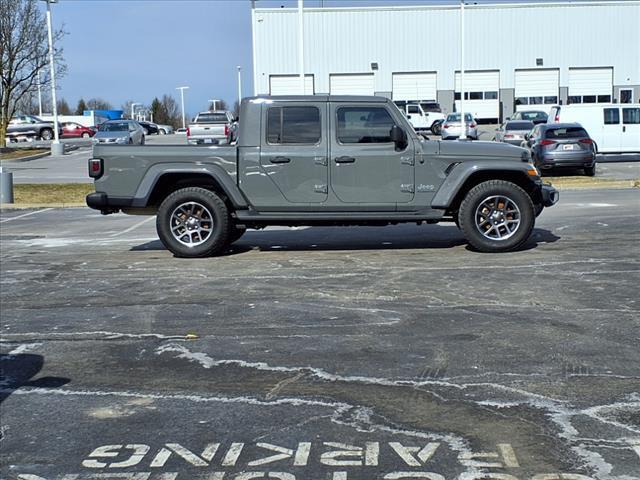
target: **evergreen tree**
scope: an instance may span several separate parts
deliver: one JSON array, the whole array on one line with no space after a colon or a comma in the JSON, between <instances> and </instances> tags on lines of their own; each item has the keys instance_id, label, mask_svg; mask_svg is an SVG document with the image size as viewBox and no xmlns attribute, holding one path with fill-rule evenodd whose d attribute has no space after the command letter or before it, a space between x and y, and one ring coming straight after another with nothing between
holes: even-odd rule
<instances>
[{"instance_id":1,"label":"evergreen tree","mask_svg":"<svg viewBox=\"0 0 640 480\"><path fill-rule=\"evenodd\" d=\"M85 110L87 110L87 106L84 100L81 98L78 102L75 112L75 115L83 115Z\"/></svg>"}]
</instances>

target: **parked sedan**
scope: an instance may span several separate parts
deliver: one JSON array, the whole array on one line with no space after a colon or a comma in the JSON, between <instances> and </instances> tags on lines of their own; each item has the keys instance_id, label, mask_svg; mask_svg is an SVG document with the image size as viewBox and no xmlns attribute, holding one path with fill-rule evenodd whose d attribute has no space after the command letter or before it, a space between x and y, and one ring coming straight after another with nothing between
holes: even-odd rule
<instances>
[{"instance_id":1,"label":"parked sedan","mask_svg":"<svg viewBox=\"0 0 640 480\"><path fill-rule=\"evenodd\" d=\"M499 129L497 129L494 139L495 141L500 142L508 143L516 146L520 146L524 139L526 134L527 134L535 127L532 121L508 121L501 125Z\"/></svg>"},{"instance_id":2,"label":"parked sedan","mask_svg":"<svg viewBox=\"0 0 640 480\"><path fill-rule=\"evenodd\" d=\"M596 169L596 155L594 143L584 128L578 123L556 123L552 124L540 124L535 126L531 133L527 135L525 142L521 145L530 150L534 164L543 171L547 171L560 167L582 168L587 176L594 176Z\"/></svg>"},{"instance_id":3,"label":"parked sedan","mask_svg":"<svg viewBox=\"0 0 640 480\"><path fill-rule=\"evenodd\" d=\"M141 126L143 129L145 135L153 134L157 134L159 133L159 129L157 125L153 123L144 121L138 121L138 122Z\"/></svg>"},{"instance_id":4,"label":"parked sedan","mask_svg":"<svg viewBox=\"0 0 640 480\"><path fill-rule=\"evenodd\" d=\"M543 111L532 111L519 111L514 113L508 120L514 120L531 121L536 125L542 123L547 123L548 114Z\"/></svg>"},{"instance_id":5,"label":"parked sedan","mask_svg":"<svg viewBox=\"0 0 640 480\"><path fill-rule=\"evenodd\" d=\"M144 145L145 141L145 137L143 129L138 122L130 120L111 120L101 124L99 130L93 138L93 144L133 144Z\"/></svg>"},{"instance_id":6,"label":"parked sedan","mask_svg":"<svg viewBox=\"0 0 640 480\"><path fill-rule=\"evenodd\" d=\"M160 135L173 134L174 130L173 126L169 125L156 124L156 125L158 129L158 134Z\"/></svg>"},{"instance_id":7,"label":"parked sedan","mask_svg":"<svg viewBox=\"0 0 640 480\"><path fill-rule=\"evenodd\" d=\"M93 128L87 127L78 123L74 122L63 122L62 125L62 138L89 138L94 136L96 132Z\"/></svg>"},{"instance_id":8,"label":"parked sedan","mask_svg":"<svg viewBox=\"0 0 640 480\"><path fill-rule=\"evenodd\" d=\"M441 135L443 140L454 139L459 137L461 132L461 113L451 113L446 118L441 128ZM473 116L469 113L465 113L465 121L467 138L477 140L478 136L477 123Z\"/></svg>"}]
</instances>

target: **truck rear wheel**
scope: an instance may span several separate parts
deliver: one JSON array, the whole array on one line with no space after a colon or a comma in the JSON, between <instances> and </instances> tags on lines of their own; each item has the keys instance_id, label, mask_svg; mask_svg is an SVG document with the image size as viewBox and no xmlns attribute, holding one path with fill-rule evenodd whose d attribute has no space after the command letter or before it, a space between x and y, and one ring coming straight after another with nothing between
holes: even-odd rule
<instances>
[{"instance_id":1,"label":"truck rear wheel","mask_svg":"<svg viewBox=\"0 0 640 480\"><path fill-rule=\"evenodd\" d=\"M178 257L193 258L217 254L223 250L228 244L230 232L230 221L228 209L223 201L212 191L197 187L190 187L175 191L164 200L158 209L156 224L158 234L165 247Z\"/></svg>"},{"instance_id":2,"label":"truck rear wheel","mask_svg":"<svg viewBox=\"0 0 640 480\"><path fill-rule=\"evenodd\" d=\"M462 201L459 211L459 219L460 227L470 245L481 252L500 252L514 250L523 244L529 237L533 228L535 219L534 207L531 199L525 191L514 183L501 180L492 180L480 184L471 189Z\"/></svg>"}]
</instances>

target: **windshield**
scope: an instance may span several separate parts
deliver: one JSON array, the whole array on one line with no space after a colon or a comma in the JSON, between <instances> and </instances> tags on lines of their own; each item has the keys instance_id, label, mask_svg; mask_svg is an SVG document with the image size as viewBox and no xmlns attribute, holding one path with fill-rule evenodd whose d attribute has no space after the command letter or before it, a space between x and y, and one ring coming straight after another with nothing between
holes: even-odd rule
<instances>
[{"instance_id":1,"label":"windshield","mask_svg":"<svg viewBox=\"0 0 640 480\"><path fill-rule=\"evenodd\" d=\"M204 123L223 122L227 122L228 120L226 113L206 113L204 114L200 114L197 118L196 123Z\"/></svg>"},{"instance_id":2,"label":"windshield","mask_svg":"<svg viewBox=\"0 0 640 480\"><path fill-rule=\"evenodd\" d=\"M421 103L420 105L425 112L441 112L441 108L439 104L437 103Z\"/></svg>"},{"instance_id":3,"label":"windshield","mask_svg":"<svg viewBox=\"0 0 640 480\"><path fill-rule=\"evenodd\" d=\"M460 122L461 117L460 113L452 113L454 114L449 114L447 118L447 122ZM465 122L472 122L473 120L471 114L467 113L465 113Z\"/></svg>"},{"instance_id":4,"label":"windshield","mask_svg":"<svg viewBox=\"0 0 640 480\"><path fill-rule=\"evenodd\" d=\"M106 122L108 123L103 123L100 127L100 131L107 132L111 132L128 131L129 127L128 123L126 122Z\"/></svg>"}]
</instances>

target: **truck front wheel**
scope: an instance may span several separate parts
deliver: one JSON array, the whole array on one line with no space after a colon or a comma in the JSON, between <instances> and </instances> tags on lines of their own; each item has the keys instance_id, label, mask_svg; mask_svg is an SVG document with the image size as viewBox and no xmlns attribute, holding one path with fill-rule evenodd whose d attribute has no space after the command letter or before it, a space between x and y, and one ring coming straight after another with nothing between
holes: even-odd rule
<instances>
[{"instance_id":1,"label":"truck front wheel","mask_svg":"<svg viewBox=\"0 0 640 480\"><path fill-rule=\"evenodd\" d=\"M217 254L223 250L228 244L230 232L230 221L228 209L218 195L207 189L196 187L190 187L175 191L164 200L158 209L156 224L158 234L165 247L178 257L193 258Z\"/></svg>"},{"instance_id":2,"label":"truck front wheel","mask_svg":"<svg viewBox=\"0 0 640 480\"><path fill-rule=\"evenodd\" d=\"M514 250L523 244L529 237L534 226L535 214L533 203L529 195L521 188L515 184L504 180L493 180L484 182L474 187L467 193L460 206L459 217L460 228L471 246L482 252L500 252Z\"/></svg>"}]
</instances>

